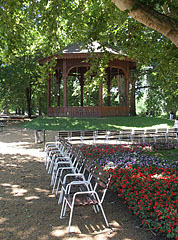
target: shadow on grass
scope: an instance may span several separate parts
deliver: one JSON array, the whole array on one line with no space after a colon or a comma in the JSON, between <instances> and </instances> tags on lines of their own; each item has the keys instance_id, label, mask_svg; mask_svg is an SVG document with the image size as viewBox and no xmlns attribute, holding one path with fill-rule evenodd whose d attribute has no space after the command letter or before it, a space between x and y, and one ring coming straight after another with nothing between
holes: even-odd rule
<instances>
[{"instance_id":1,"label":"shadow on grass","mask_svg":"<svg viewBox=\"0 0 178 240\"><path fill-rule=\"evenodd\" d=\"M58 130L62 131L69 130L100 130L98 129L105 130L118 130L124 128L141 128L162 127L172 127L173 125L173 121L159 118L137 117L118 117L96 118L76 118L60 117L52 118L48 117L42 118L41 117L35 119L30 122L26 123L22 125L23 128L36 129Z\"/></svg>"}]
</instances>

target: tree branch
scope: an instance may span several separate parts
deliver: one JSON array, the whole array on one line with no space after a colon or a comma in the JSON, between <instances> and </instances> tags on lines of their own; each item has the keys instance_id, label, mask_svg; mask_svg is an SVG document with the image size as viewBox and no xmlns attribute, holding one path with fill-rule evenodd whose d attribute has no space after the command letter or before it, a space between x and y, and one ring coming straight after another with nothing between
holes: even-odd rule
<instances>
[{"instance_id":1,"label":"tree branch","mask_svg":"<svg viewBox=\"0 0 178 240\"><path fill-rule=\"evenodd\" d=\"M133 10L134 5L139 2L137 1L139 0L112 0L112 1L121 11L125 11L128 10L131 17L148 27L153 29L159 32L165 36L169 39L178 47L178 22L169 16L164 15L144 5L140 4L139 3L139 7L135 10Z\"/></svg>"},{"instance_id":2,"label":"tree branch","mask_svg":"<svg viewBox=\"0 0 178 240\"><path fill-rule=\"evenodd\" d=\"M144 89L148 88L153 89L157 89L157 87L151 86L148 85L148 86L135 87L136 90Z\"/></svg>"}]
</instances>

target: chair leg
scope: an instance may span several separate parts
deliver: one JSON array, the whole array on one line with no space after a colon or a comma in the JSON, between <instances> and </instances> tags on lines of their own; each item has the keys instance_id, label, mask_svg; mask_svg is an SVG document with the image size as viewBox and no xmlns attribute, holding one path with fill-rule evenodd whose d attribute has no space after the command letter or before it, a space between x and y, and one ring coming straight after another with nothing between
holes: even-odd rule
<instances>
[{"instance_id":1,"label":"chair leg","mask_svg":"<svg viewBox=\"0 0 178 240\"><path fill-rule=\"evenodd\" d=\"M50 163L50 157L48 155L46 165L46 169L47 171Z\"/></svg>"},{"instance_id":2,"label":"chair leg","mask_svg":"<svg viewBox=\"0 0 178 240\"><path fill-rule=\"evenodd\" d=\"M49 174L51 174L53 165L53 157L49 166L48 173Z\"/></svg>"},{"instance_id":3,"label":"chair leg","mask_svg":"<svg viewBox=\"0 0 178 240\"><path fill-rule=\"evenodd\" d=\"M62 205L60 216L60 219L63 219L65 215L66 211L66 203L67 205L65 198Z\"/></svg>"},{"instance_id":4,"label":"chair leg","mask_svg":"<svg viewBox=\"0 0 178 240\"><path fill-rule=\"evenodd\" d=\"M71 225L73 212L74 208L74 201L72 201L72 205L71 208L69 221L68 228L68 233L70 233L70 229Z\"/></svg>"},{"instance_id":5,"label":"chair leg","mask_svg":"<svg viewBox=\"0 0 178 240\"><path fill-rule=\"evenodd\" d=\"M58 169L55 176L54 175L53 186L52 193L54 193L57 180L59 171L59 169Z\"/></svg>"},{"instance_id":6,"label":"chair leg","mask_svg":"<svg viewBox=\"0 0 178 240\"><path fill-rule=\"evenodd\" d=\"M63 195L63 191L64 191L62 187L59 197L58 202L59 205L62 201Z\"/></svg>"},{"instance_id":7,"label":"chair leg","mask_svg":"<svg viewBox=\"0 0 178 240\"><path fill-rule=\"evenodd\" d=\"M98 205L99 205L103 215L104 219L106 223L106 226L109 227L109 224L107 219L103 208L101 203L97 194L95 194L98 201Z\"/></svg>"},{"instance_id":8,"label":"chair leg","mask_svg":"<svg viewBox=\"0 0 178 240\"><path fill-rule=\"evenodd\" d=\"M103 208L100 202L99 205L101 209L104 219L106 223L106 226L109 227L109 224L107 219Z\"/></svg>"},{"instance_id":9,"label":"chair leg","mask_svg":"<svg viewBox=\"0 0 178 240\"><path fill-rule=\"evenodd\" d=\"M60 184L61 182L62 172L62 170L58 179L58 182L56 190L56 196L58 193Z\"/></svg>"}]
</instances>

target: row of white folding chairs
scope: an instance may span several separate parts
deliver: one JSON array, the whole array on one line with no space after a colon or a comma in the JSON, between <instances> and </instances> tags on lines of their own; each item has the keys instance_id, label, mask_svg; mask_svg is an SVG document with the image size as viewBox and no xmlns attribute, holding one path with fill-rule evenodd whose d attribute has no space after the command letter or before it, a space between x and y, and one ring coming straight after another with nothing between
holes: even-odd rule
<instances>
[{"instance_id":1,"label":"row of white folding chairs","mask_svg":"<svg viewBox=\"0 0 178 240\"><path fill-rule=\"evenodd\" d=\"M70 158L71 148L72 150L72 145L65 141L66 140L61 139L57 139L55 143L51 144L52 143L48 144L48 142L45 147L46 154L45 159L45 163L46 169L48 172L48 174L51 174L56 159L68 159Z\"/></svg>"},{"instance_id":2,"label":"row of white folding chairs","mask_svg":"<svg viewBox=\"0 0 178 240\"><path fill-rule=\"evenodd\" d=\"M53 146L54 148L50 150L48 149L49 153L51 151L53 154L51 161L53 167L49 168L52 175L51 180L51 185L53 185L53 189L52 192L54 192L57 182L56 195L58 194L60 183L61 185L61 190L58 202L59 205L63 201L60 217L61 218L65 217L67 205L71 209L68 228L68 232L70 232L70 228L72 219L73 210L75 202L76 196L81 195L87 195L91 194L91 202L96 204L93 204L93 208L96 213L99 212L99 206L101 210L107 226L109 226L108 222L105 215L102 205L104 198L108 185L103 193L101 200L96 191L98 184L98 179L101 178L101 172L97 177L97 181L93 181L96 183L92 187L91 180L93 176L92 169L96 169L96 165L94 166L91 162L84 159L80 151L70 149L70 154L68 151L66 156L66 153L62 147L61 148L60 152L57 152L61 154L60 156L56 155L56 152L61 145L66 144L63 142L57 146ZM72 199L72 202L66 197L70 195L72 186L78 186L78 191L76 191ZM68 181L72 176L73 180ZM51 152L47 155L51 157ZM97 169L100 167L98 165ZM96 171L95 174L96 176Z\"/></svg>"}]
</instances>

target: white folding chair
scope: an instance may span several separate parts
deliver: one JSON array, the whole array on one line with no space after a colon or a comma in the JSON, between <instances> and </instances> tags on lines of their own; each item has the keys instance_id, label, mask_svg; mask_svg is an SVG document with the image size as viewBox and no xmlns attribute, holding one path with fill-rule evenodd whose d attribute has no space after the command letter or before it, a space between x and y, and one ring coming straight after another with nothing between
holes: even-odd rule
<instances>
[{"instance_id":1,"label":"white folding chair","mask_svg":"<svg viewBox=\"0 0 178 240\"><path fill-rule=\"evenodd\" d=\"M56 186L57 181L58 179L58 186L56 192L56 196L59 188L59 187L62 175L63 175L63 171L71 170L74 171L77 167L77 161L79 157L79 153L82 153L79 150L75 149L73 149L69 158L60 159L60 162L58 158L55 160L57 160L54 165L53 171L51 179L51 185L53 185L53 189L52 192L53 194Z\"/></svg>"},{"instance_id":2,"label":"white folding chair","mask_svg":"<svg viewBox=\"0 0 178 240\"><path fill-rule=\"evenodd\" d=\"M100 166L96 165L92 169L92 179L94 178L95 183L94 186L93 190L90 189L88 185L84 182L78 182L78 183L74 181L67 184L66 189L66 193L65 191L61 212L60 217L61 219L65 217L67 208L68 206L70 210L70 214L68 228L68 232L70 232L70 230L72 219L73 211L75 206L85 206L90 205L99 207L94 209L95 213L99 212L99 209L100 208L104 218L107 227L109 227L109 224L102 206L105 196L111 177L110 175L103 170ZM73 185L78 185L79 189L78 191L72 192L71 191ZM81 187L82 185L86 188L85 189ZM102 192L101 190L102 187Z\"/></svg>"},{"instance_id":3,"label":"white folding chair","mask_svg":"<svg viewBox=\"0 0 178 240\"><path fill-rule=\"evenodd\" d=\"M80 157L77 162L78 163L77 168L78 169L74 169L76 170L72 172L72 171L64 175L64 176L60 182L61 184L61 191L59 197L58 204L60 204L62 202L63 198L63 194L65 194L67 190L67 184L72 182L73 184L74 185L83 184L83 183L89 187L89 189L93 189L91 183L91 172L93 165L94 164L90 161L92 160L85 159L81 157Z\"/></svg>"}]
</instances>

